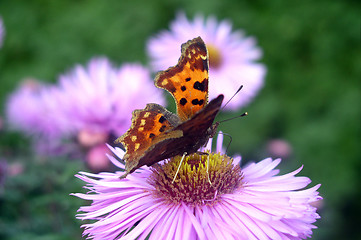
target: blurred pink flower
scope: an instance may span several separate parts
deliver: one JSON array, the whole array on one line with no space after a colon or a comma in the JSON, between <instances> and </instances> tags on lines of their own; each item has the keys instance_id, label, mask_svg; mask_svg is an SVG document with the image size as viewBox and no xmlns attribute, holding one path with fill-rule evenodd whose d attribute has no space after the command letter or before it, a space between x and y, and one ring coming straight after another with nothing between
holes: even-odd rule
<instances>
[{"instance_id":1,"label":"blurred pink flower","mask_svg":"<svg viewBox=\"0 0 361 240\"><path fill-rule=\"evenodd\" d=\"M0 131L2 131L4 127L4 122L2 117L0 115Z\"/></svg>"},{"instance_id":2,"label":"blurred pink flower","mask_svg":"<svg viewBox=\"0 0 361 240\"><path fill-rule=\"evenodd\" d=\"M68 121L72 122L78 133L82 131L90 131L94 133L112 133L119 136L125 132L130 126L131 122L131 114L134 109L140 108L144 108L147 103L154 102L161 104L165 103L161 90L156 88L148 70L139 64L125 64L119 68L114 68L106 58L93 58L86 67L78 65L73 70L59 77L60 85L60 89L63 93L64 99L63 104L65 104L66 114Z\"/></svg>"},{"instance_id":3,"label":"blurred pink flower","mask_svg":"<svg viewBox=\"0 0 361 240\"><path fill-rule=\"evenodd\" d=\"M24 171L24 165L20 162L8 162L4 159L0 158L0 194L1 194L3 190L4 184L9 177L12 177L17 176L23 173Z\"/></svg>"},{"instance_id":4,"label":"blurred pink flower","mask_svg":"<svg viewBox=\"0 0 361 240\"><path fill-rule=\"evenodd\" d=\"M32 79L25 79L19 88L9 96L6 106L6 114L7 120L10 124L11 127L24 132L30 135L35 135L38 137L53 138L58 139L67 134L71 131L71 127L66 119L62 110L62 99L56 87L40 83Z\"/></svg>"},{"instance_id":5,"label":"blurred pink flower","mask_svg":"<svg viewBox=\"0 0 361 240\"><path fill-rule=\"evenodd\" d=\"M62 152L62 146L60 142L65 139L77 139L82 146L88 148L98 144L108 142L110 136L117 137L124 133L131 125L132 111L137 108L144 108L147 103L153 102L164 105L165 99L162 95L162 90L155 87L149 71L139 64L125 64L119 68L113 67L106 58L93 58L86 67L78 65L67 74L60 76L58 85L48 85L37 83L33 81L27 81L9 97L7 104L7 120L14 128L39 138L36 149L46 153L57 152Z\"/></svg>"},{"instance_id":6,"label":"blurred pink flower","mask_svg":"<svg viewBox=\"0 0 361 240\"><path fill-rule=\"evenodd\" d=\"M114 173L104 172L97 174L81 172L76 176L87 183L88 194L77 193L73 195L83 199L92 201L91 205L80 207L77 218L88 221L83 225L85 235L92 239L303 239L312 236L313 223L320 217L311 203L321 199L317 191L320 185L304 189L311 181L308 177L294 176L301 171L302 167L290 173L283 175L277 175L280 171L275 167L282 161L279 159L273 160L269 158L259 162L250 164L242 169L238 166L241 157L233 159L225 155L210 153L209 172L205 171L207 156L194 154L186 157L174 183L172 181L179 157L150 168L144 167L137 170L125 179L118 179L124 173L120 171ZM121 149L109 147L120 160L125 155ZM108 156L112 163L124 170L124 165L113 157ZM217 143L217 150L221 151L221 144ZM207 181L207 173L212 184Z\"/></svg>"},{"instance_id":7,"label":"blurred pink flower","mask_svg":"<svg viewBox=\"0 0 361 240\"><path fill-rule=\"evenodd\" d=\"M6 177L7 177L8 165L6 160L0 158L0 193L1 193L3 189L2 190Z\"/></svg>"},{"instance_id":8,"label":"blurred pink flower","mask_svg":"<svg viewBox=\"0 0 361 240\"><path fill-rule=\"evenodd\" d=\"M292 153L292 147L288 141L281 139L271 139L267 144L267 149L270 155L276 157L285 158L289 157Z\"/></svg>"},{"instance_id":9,"label":"blurred pink flower","mask_svg":"<svg viewBox=\"0 0 361 240\"><path fill-rule=\"evenodd\" d=\"M151 58L151 64L154 70L158 71L167 69L168 67L176 64L179 57L180 47L182 43L199 36L204 40L207 46L209 54L209 72L210 80L209 85L210 97L211 99L217 96L221 93L225 95L225 103L229 100L240 86L243 85L242 91L228 104L226 108L233 110L248 104L263 86L266 70L265 65L255 62L262 57L262 51L256 44L256 40L252 37L245 37L242 31L232 31L232 24L225 20L218 22L215 17L211 16L206 19L201 15L196 16L193 21L189 21L186 17L184 13L179 13L174 21L170 25L170 31L165 30L161 32L156 36L151 38L148 42L147 47L148 52Z\"/></svg>"},{"instance_id":10,"label":"blurred pink flower","mask_svg":"<svg viewBox=\"0 0 361 240\"><path fill-rule=\"evenodd\" d=\"M79 144L85 147L91 147L99 144L104 143L108 140L109 136L109 133L103 132L94 132L87 129L82 129L84 130L80 130L77 135L77 140Z\"/></svg>"},{"instance_id":11,"label":"blurred pink flower","mask_svg":"<svg viewBox=\"0 0 361 240\"><path fill-rule=\"evenodd\" d=\"M24 166L23 164L19 162L14 162L16 163L12 163L8 165L8 171L7 171L9 176L16 176L22 174L24 171Z\"/></svg>"},{"instance_id":12,"label":"blurred pink flower","mask_svg":"<svg viewBox=\"0 0 361 240\"><path fill-rule=\"evenodd\" d=\"M92 171L97 172L103 171L108 169L110 164L108 157L107 159L107 154L111 154L111 152L108 147L104 144L100 144L96 146L93 146L88 152L87 151L86 162L88 166Z\"/></svg>"},{"instance_id":13,"label":"blurred pink flower","mask_svg":"<svg viewBox=\"0 0 361 240\"><path fill-rule=\"evenodd\" d=\"M2 47L4 39L5 31L3 21L1 17L0 18L0 48Z\"/></svg>"}]
</instances>

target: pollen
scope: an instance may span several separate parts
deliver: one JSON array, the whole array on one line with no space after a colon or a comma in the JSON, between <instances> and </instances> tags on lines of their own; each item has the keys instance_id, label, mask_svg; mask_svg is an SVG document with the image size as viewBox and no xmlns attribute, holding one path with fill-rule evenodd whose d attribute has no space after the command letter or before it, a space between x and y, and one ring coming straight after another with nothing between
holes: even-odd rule
<instances>
[{"instance_id":1,"label":"pollen","mask_svg":"<svg viewBox=\"0 0 361 240\"><path fill-rule=\"evenodd\" d=\"M186 156L181 164L180 169L176 177L174 182L172 182L182 158L182 156L177 156L162 165L155 165L152 169L153 172L149 180L151 184L155 187L154 193L157 197L161 198L170 203L177 204L182 202L193 206L200 205L212 205L216 203L220 200L222 195L232 193L240 189L242 185L243 176L240 167L233 165L233 159L225 155L209 153L201 154L196 153L191 155Z\"/></svg>"},{"instance_id":2,"label":"pollen","mask_svg":"<svg viewBox=\"0 0 361 240\"><path fill-rule=\"evenodd\" d=\"M144 126L146 124L146 120L145 119L141 119L140 126ZM143 116L146 117L145 115L148 114L149 117L149 113L148 112Z\"/></svg>"},{"instance_id":3,"label":"pollen","mask_svg":"<svg viewBox=\"0 0 361 240\"><path fill-rule=\"evenodd\" d=\"M138 144L137 142L134 147L134 151L138 150L140 146L139 142Z\"/></svg>"},{"instance_id":4,"label":"pollen","mask_svg":"<svg viewBox=\"0 0 361 240\"><path fill-rule=\"evenodd\" d=\"M131 139L132 142L135 142L137 140L137 136L132 136Z\"/></svg>"}]
</instances>

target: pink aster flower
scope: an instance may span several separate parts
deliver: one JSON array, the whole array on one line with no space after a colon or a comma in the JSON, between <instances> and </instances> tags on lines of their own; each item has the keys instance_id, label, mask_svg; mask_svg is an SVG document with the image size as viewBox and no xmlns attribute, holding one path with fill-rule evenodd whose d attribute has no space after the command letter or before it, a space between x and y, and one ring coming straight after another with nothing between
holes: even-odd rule
<instances>
[{"instance_id":1,"label":"pink aster flower","mask_svg":"<svg viewBox=\"0 0 361 240\"><path fill-rule=\"evenodd\" d=\"M221 93L225 95L225 102L227 102L240 86L243 85L242 93L239 94L225 107L233 110L244 105L248 104L263 86L266 69L264 65L256 62L262 57L262 52L260 48L256 46L256 40L252 37L245 37L243 31L232 31L232 24L225 20L217 22L216 18L211 16L206 19L200 15L196 16L193 21L189 21L186 17L184 13L179 13L175 21L170 24L170 31L163 31L157 36L150 39L147 45L148 52L151 58L151 66L157 71L166 69L171 65L175 65L179 57L180 48L181 44L195 37L200 36L205 42L207 46L209 54L209 70L210 82L209 84L210 98L214 98Z\"/></svg>"},{"instance_id":2,"label":"pink aster flower","mask_svg":"<svg viewBox=\"0 0 361 240\"><path fill-rule=\"evenodd\" d=\"M125 64L120 67L115 67L105 58L93 58L86 67L78 65L71 71L59 77L59 84L50 86L42 84L27 83L10 96L7 103L7 117L10 124L15 128L37 137L41 136L36 148L39 152L48 154L64 152L59 143L64 140L75 139L84 148L88 149L96 147L110 141L110 137L118 137L130 127L132 112L135 108L144 108L147 103L154 102L164 105L165 101L160 90L155 87L149 71L139 64ZM66 144L68 152L76 152L77 146L73 144Z\"/></svg>"},{"instance_id":3,"label":"pink aster flower","mask_svg":"<svg viewBox=\"0 0 361 240\"><path fill-rule=\"evenodd\" d=\"M67 99L64 103L66 106L66 114L79 132L85 131L89 131L95 134L102 133L113 133L117 136L121 135L130 127L132 111L137 108L144 108L147 103L154 102L161 104L165 103L161 90L156 88L148 70L139 64L125 64L119 68L114 68L106 58L95 58L90 61L86 67L80 65L76 66L73 70L59 78L61 91Z\"/></svg>"},{"instance_id":4,"label":"pink aster flower","mask_svg":"<svg viewBox=\"0 0 361 240\"><path fill-rule=\"evenodd\" d=\"M172 182L181 157L176 157L153 167L143 167L131 174L125 179L118 179L124 173L120 171L114 173L104 172L97 174L81 172L76 176L87 183L88 194L75 193L77 197L92 201L91 205L81 207L77 218L89 222L83 225L85 234L90 239L268 239L304 239L311 236L314 222L320 217L311 203L321 199L317 191L320 185L304 189L311 181L308 177L295 176L301 171L302 167L290 173L283 175L278 175L279 171L276 167L281 161L280 159L273 160L269 158L259 162L250 164L242 168L238 165L240 157L232 158L220 153L211 153L207 155L200 155L194 154L186 157L174 182ZM125 154L120 148L110 148L117 157L122 158ZM117 167L124 168L124 165L113 157L108 157ZM206 170L209 155L209 171ZM217 151L222 149L219 142Z\"/></svg>"},{"instance_id":5,"label":"pink aster flower","mask_svg":"<svg viewBox=\"0 0 361 240\"><path fill-rule=\"evenodd\" d=\"M63 97L60 95L59 90L55 86L44 84L32 79L28 79L23 81L20 87L9 96L6 103L6 119L12 129L18 130L32 137L33 137L33 146L38 153L48 155L48 154L55 155L68 152L69 146L65 148L61 144L62 139L70 135L74 128L72 126L65 116L62 101Z\"/></svg>"},{"instance_id":6,"label":"pink aster flower","mask_svg":"<svg viewBox=\"0 0 361 240\"><path fill-rule=\"evenodd\" d=\"M26 79L17 90L10 95L7 101L6 108L6 112L7 120L13 128L24 132L30 135L35 135L47 138L57 139L69 132L69 123L61 110L63 106L61 103L62 99L56 87L44 84L32 79Z\"/></svg>"}]
</instances>

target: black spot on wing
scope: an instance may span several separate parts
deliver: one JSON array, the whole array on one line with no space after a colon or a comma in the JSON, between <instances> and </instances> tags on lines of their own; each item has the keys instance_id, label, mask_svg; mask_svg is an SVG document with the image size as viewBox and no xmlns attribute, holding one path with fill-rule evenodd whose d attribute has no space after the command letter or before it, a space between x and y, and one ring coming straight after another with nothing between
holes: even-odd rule
<instances>
[{"instance_id":1,"label":"black spot on wing","mask_svg":"<svg viewBox=\"0 0 361 240\"><path fill-rule=\"evenodd\" d=\"M188 82L192 79L189 77L184 80L187 82Z\"/></svg>"},{"instance_id":2,"label":"black spot on wing","mask_svg":"<svg viewBox=\"0 0 361 240\"><path fill-rule=\"evenodd\" d=\"M204 101L202 98L202 100L194 99L192 101L193 106L194 105L201 105L199 106L203 105Z\"/></svg>"},{"instance_id":3,"label":"black spot on wing","mask_svg":"<svg viewBox=\"0 0 361 240\"><path fill-rule=\"evenodd\" d=\"M187 89L186 88L185 86L182 86L181 89L183 92Z\"/></svg>"},{"instance_id":4,"label":"black spot on wing","mask_svg":"<svg viewBox=\"0 0 361 240\"><path fill-rule=\"evenodd\" d=\"M209 70L208 67L208 61L207 60L203 60L202 58L203 66L203 70L204 70L208 71Z\"/></svg>"},{"instance_id":5,"label":"black spot on wing","mask_svg":"<svg viewBox=\"0 0 361 240\"><path fill-rule=\"evenodd\" d=\"M150 138L154 138L155 136L155 134L151 133L149 135Z\"/></svg>"},{"instance_id":6,"label":"black spot on wing","mask_svg":"<svg viewBox=\"0 0 361 240\"><path fill-rule=\"evenodd\" d=\"M185 98L181 98L183 99L180 99L179 103L183 106L187 103L187 100Z\"/></svg>"},{"instance_id":7,"label":"black spot on wing","mask_svg":"<svg viewBox=\"0 0 361 240\"><path fill-rule=\"evenodd\" d=\"M206 89L206 82L204 79L202 82L196 81L193 86L193 88L202 92L204 92Z\"/></svg>"},{"instance_id":8,"label":"black spot on wing","mask_svg":"<svg viewBox=\"0 0 361 240\"><path fill-rule=\"evenodd\" d=\"M159 122L162 123L166 120L164 116L162 116L159 118Z\"/></svg>"},{"instance_id":9,"label":"black spot on wing","mask_svg":"<svg viewBox=\"0 0 361 240\"><path fill-rule=\"evenodd\" d=\"M166 127L166 125L163 125L159 130L159 132L164 132Z\"/></svg>"}]
</instances>

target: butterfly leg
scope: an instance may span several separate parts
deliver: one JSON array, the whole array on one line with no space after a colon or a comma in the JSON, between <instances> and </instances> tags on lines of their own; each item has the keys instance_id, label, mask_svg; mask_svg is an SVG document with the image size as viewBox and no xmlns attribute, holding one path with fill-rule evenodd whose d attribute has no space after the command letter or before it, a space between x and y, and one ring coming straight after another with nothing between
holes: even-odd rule
<instances>
[{"instance_id":1,"label":"butterfly leg","mask_svg":"<svg viewBox=\"0 0 361 240\"><path fill-rule=\"evenodd\" d=\"M178 168L174 177L172 183L173 184L180 169L182 163L184 159L187 154L187 153L186 151L183 155L178 167Z\"/></svg>"},{"instance_id":2,"label":"butterfly leg","mask_svg":"<svg viewBox=\"0 0 361 240\"><path fill-rule=\"evenodd\" d=\"M201 155L210 155L208 154L210 153L206 152L197 151L196 154Z\"/></svg>"},{"instance_id":3,"label":"butterfly leg","mask_svg":"<svg viewBox=\"0 0 361 240\"><path fill-rule=\"evenodd\" d=\"M211 180L210 181L209 170L209 166L210 156L208 153L207 164L207 169L206 169L208 181L209 182L211 186L213 186Z\"/></svg>"},{"instance_id":4,"label":"butterfly leg","mask_svg":"<svg viewBox=\"0 0 361 240\"><path fill-rule=\"evenodd\" d=\"M119 177L119 179L123 179L126 178L129 173L127 171L126 173Z\"/></svg>"}]
</instances>

